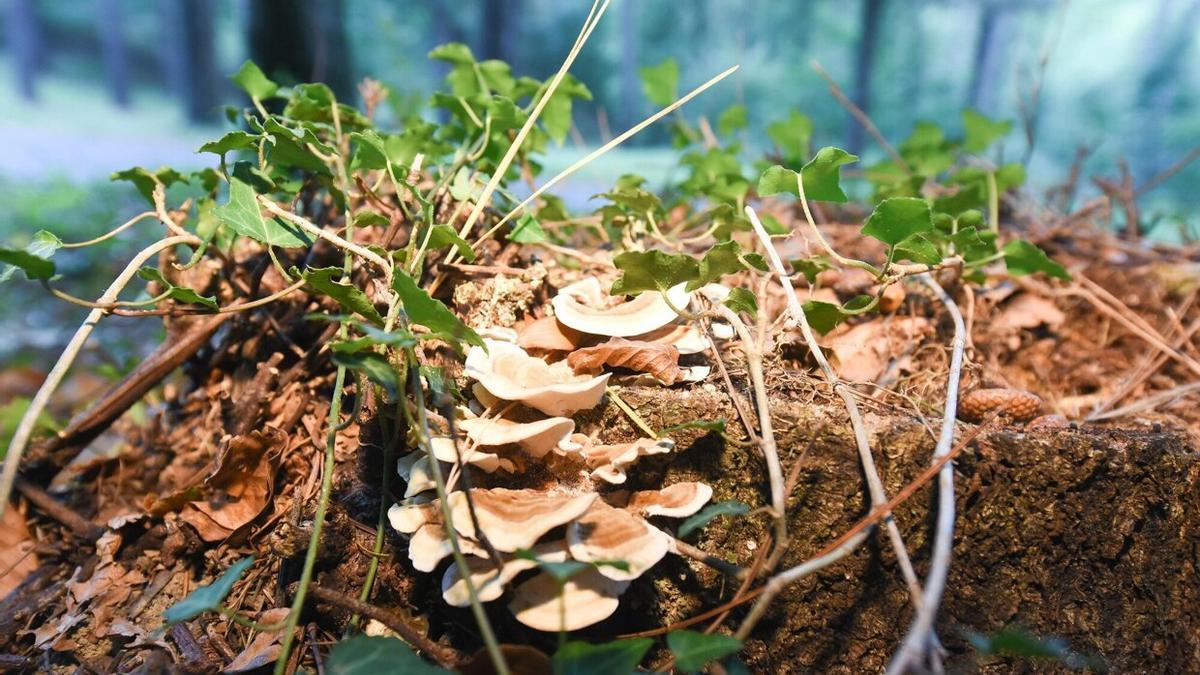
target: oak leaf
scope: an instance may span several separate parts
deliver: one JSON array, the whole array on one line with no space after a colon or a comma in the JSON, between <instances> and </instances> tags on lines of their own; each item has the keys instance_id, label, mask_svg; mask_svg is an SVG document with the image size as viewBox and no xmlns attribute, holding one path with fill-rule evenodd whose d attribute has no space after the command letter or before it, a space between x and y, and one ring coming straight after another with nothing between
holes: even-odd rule
<instances>
[{"instance_id":1,"label":"oak leaf","mask_svg":"<svg viewBox=\"0 0 1200 675\"><path fill-rule=\"evenodd\" d=\"M634 371L649 373L667 385L673 384L683 377L683 373L678 364L679 350L674 345L630 340L615 337L602 344L574 351L568 357L568 363L575 372L595 372L605 365L626 368Z\"/></svg>"}]
</instances>

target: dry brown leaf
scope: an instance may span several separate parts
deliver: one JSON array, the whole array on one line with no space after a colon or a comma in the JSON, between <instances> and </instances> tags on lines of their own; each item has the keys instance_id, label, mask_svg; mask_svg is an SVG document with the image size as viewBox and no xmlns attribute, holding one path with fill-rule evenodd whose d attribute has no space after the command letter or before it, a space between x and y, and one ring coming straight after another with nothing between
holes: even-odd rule
<instances>
[{"instance_id":1,"label":"dry brown leaf","mask_svg":"<svg viewBox=\"0 0 1200 675\"><path fill-rule=\"evenodd\" d=\"M189 502L181 512L182 519L192 525L204 540L209 542L225 540L257 517L265 509L273 493L273 476L275 472L275 461L287 440L287 435L269 426L265 432L257 431L230 439L221 453L217 468L204 482L208 495L206 499Z\"/></svg>"},{"instance_id":2,"label":"dry brown leaf","mask_svg":"<svg viewBox=\"0 0 1200 675\"><path fill-rule=\"evenodd\" d=\"M0 598L5 597L39 566L37 556L33 553L34 543L24 517L16 508L8 508L4 512L0 525Z\"/></svg>"},{"instance_id":3,"label":"dry brown leaf","mask_svg":"<svg viewBox=\"0 0 1200 675\"><path fill-rule=\"evenodd\" d=\"M533 321L525 325L518 333L517 344L527 350L550 351L571 351L580 347L585 341L585 335L562 324L554 316L548 316Z\"/></svg>"},{"instance_id":4,"label":"dry brown leaf","mask_svg":"<svg viewBox=\"0 0 1200 675\"><path fill-rule=\"evenodd\" d=\"M855 382L874 382L885 370L890 359L907 353L932 329L929 321L921 317L899 317L888 320L876 319L856 326L844 333L824 340L837 361L839 375L845 380Z\"/></svg>"},{"instance_id":5,"label":"dry brown leaf","mask_svg":"<svg viewBox=\"0 0 1200 675\"><path fill-rule=\"evenodd\" d=\"M252 642L226 666L222 673L238 673L258 669L275 662L282 650L280 642L282 631L259 632ZM276 624L285 620L288 613L288 608L274 608L264 612L255 620L261 624Z\"/></svg>"},{"instance_id":6,"label":"dry brown leaf","mask_svg":"<svg viewBox=\"0 0 1200 675\"><path fill-rule=\"evenodd\" d=\"M1053 301L1031 293L1023 293L1008 303L991 323L991 330L998 332L1004 332L1035 328L1044 324L1052 328L1059 326L1066 319L1065 315L1056 305Z\"/></svg>"},{"instance_id":7,"label":"dry brown leaf","mask_svg":"<svg viewBox=\"0 0 1200 675\"><path fill-rule=\"evenodd\" d=\"M568 356L568 363L575 372L597 372L605 365L625 368L639 372L650 373L667 385L673 384L683 377L683 373L678 364L679 351L674 345L627 340L623 338L611 338L608 342L592 347L576 350Z\"/></svg>"}]
</instances>

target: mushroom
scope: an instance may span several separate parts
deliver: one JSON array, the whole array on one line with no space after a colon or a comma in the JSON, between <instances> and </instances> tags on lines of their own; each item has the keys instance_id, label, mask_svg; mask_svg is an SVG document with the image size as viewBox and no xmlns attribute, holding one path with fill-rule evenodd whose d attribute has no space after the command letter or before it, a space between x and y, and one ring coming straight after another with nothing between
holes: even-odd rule
<instances>
[{"instance_id":1,"label":"mushroom","mask_svg":"<svg viewBox=\"0 0 1200 675\"><path fill-rule=\"evenodd\" d=\"M565 562L568 558L566 542L561 540L537 545L532 549L535 559L507 554L500 554L503 565L498 572L489 558L467 557L467 567L471 570L470 578L480 602L489 602L498 598L502 595L506 585L522 572L537 567L538 561L553 562ZM456 563L452 563L444 573L442 581L442 596L448 604L458 607L466 607L471 603L466 583Z\"/></svg>"},{"instance_id":2,"label":"mushroom","mask_svg":"<svg viewBox=\"0 0 1200 675\"><path fill-rule=\"evenodd\" d=\"M634 463L642 456L670 452L674 447L674 442L669 439L655 439L642 438L630 443L610 445L593 445L587 435L575 434L569 438L573 442L583 445L582 456L588 467L592 469L591 476L613 484L622 484L627 480L626 468Z\"/></svg>"},{"instance_id":3,"label":"mushroom","mask_svg":"<svg viewBox=\"0 0 1200 675\"><path fill-rule=\"evenodd\" d=\"M509 460L502 458L498 455L482 451L477 448L469 451L465 449L455 447L455 442L450 437L433 437L431 441L431 447L436 458L442 462L454 463L458 461L460 453L463 461L482 470L487 473L492 473L501 468L510 473L515 470L514 464ZM461 420L459 425L473 420Z\"/></svg>"},{"instance_id":4,"label":"mushroom","mask_svg":"<svg viewBox=\"0 0 1200 675\"><path fill-rule=\"evenodd\" d=\"M491 489L471 489L471 498L474 508L474 515L487 538L496 550L509 552L532 547L542 535L583 515L597 499L597 494L591 492L574 495L567 493L553 493L541 490L493 488ZM455 530L465 537L476 538L475 526L465 493L456 491L449 496Z\"/></svg>"},{"instance_id":5,"label":"mushroom","mask_svg":"<svg viewBox=\"0 0 1200 675\"><path fill-rule=\"evenodd\" d=\"M551 574L544 572L521 584L514 591L514 597L508 606L519 622L529 627L546 632L573 631L592 625L609 617L615 612L619 604L619 597L630 584L626 581L617 581L603 575L596 568L587 568L574 575L562 584Z\"/></svg>"},{"instance_id":6,"label":"mushroom","mask_svg":"<svg viewBox=\"0 0 1200 675\"><path fill-rule=\"evenodd\" d=\"M627 570L611 565L601 565L597 568L600 574L617 581L626 581L635 579L663 558L672 547L672 538L643 519L625 510L615 508L601 501L596 501L584 515L573 522L567 527L567 539L571 555L574 559L585 562L623 561L627 566Z\"/></svg>"},{"instance_id":7,"label":"mushroom","mask_svg":"<svg viewBox=\"0 0 1200 675\"><path fill-rule=\"evenodd\" d=\"M564 325L553 316L548 316L533 321L525 325L519 332L515 341L518 345L527 350L552 351L572 351L581 346L584 341L585 336L579 332Z\"/></svg>"},{"instance_id":8,"label":"mushroom","mask_svg":"<svg viewBox=\"0 0 1200 675\"><path fill-rule=\"evenodd\" d=\"M602 288L599 280L594 277L588 277L580 281L562 288L552 300L555 316L563 325L584 333L614 337L630 337L651 332L675 321L678 315L671 305L685 310L691 300L684 283L673 287L666 292L671 304L666 301L661 293L645 292L628 301L618 302Z\"/></svg>"},{"instance_id":9,"label":"mushroom","mask_svg":"<svg viewBox=\"0 0 1200 675\"><path fill-rule=\"evenodd\" d=\"M609 374L592 377L585 375L576 375L565 361L549 365L540 359L529 356L520 346L486 339L487 350L475 346L469 351L465 364L467 374L478 381L489 393L501 400L518 401L553 416L569 415L579 410L595 407L603 397Z\"/></svg>"},{"instance_id":10,"label":"mushroom","mask_svg":"<svg viewBox=\"0 0 1200 675\"><path fill-rule=\"evenodd\" d=\"M644 516L661 516L679 518L690 516L700 510L712 497L712 488L704 483L694 482L680 482L660 490L639 491L632 494L625 507L628 511Z\"/></svg>"},{"instance_id":11,"label":"mushroom","mask_svg":"<svg viewBox=\"0 0 1200 675\"><path fill-rule=\"evenodd\" d=\"M500 418L485 419L481 418L460 420L459 425L466 433L468 437L479 445L488 447L518 444L524 452L535 458L541 458L571 434L575 428L574 420L562 417L551 417L533 422L522 423Z\"/></svg>"},{"instance_id":12,"label":"mushroom","mask_svg":"<svg viewBox=\"0 0 1200 675\"><path fill-rule=\"evenodd\" d=\"M411 498L422 492L436 488L436 482L433 477L427 454L423 452L414 452L398 460L398 472L407 484L404 497Z\"/></svg>"}]
</instances>

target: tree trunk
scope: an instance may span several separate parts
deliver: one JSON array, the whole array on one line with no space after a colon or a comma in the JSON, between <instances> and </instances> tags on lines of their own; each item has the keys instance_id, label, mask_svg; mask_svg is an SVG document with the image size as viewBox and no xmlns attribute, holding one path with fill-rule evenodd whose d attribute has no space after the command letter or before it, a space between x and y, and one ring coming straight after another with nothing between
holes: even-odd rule
<instances>
[{"instance_id":1,"label":"tree trunk","mask_svg":"<svg viewBox=\"0 0 1200 675\"><path fill-rule=\"evenodd\" d=\"M880 22L884 7L884 0L863 0L861 9L860 35L855 56L855 74L853 94L853 100L865 113L870 114L871 78L874 65ZM861 151L864 137L864 131L860 124L851 116L848 120L847 135L847 144L851 152L857 153Z\"/></svg>"},{"instance_id":2,"label":"tree trunk","mask_svg":"<svg viewBox=\"0 0 1200 675\"><path fill-rule=\"evenodd\" d=\"M181 6L179 14L181 21L183 77L183 92L188 119L195 122L209 121L215 118L218 98L214 38L213 11L211 4L205 0L180 0Z\"/></svg>"},{"instance_id":3,"label":"tree trunk","mask_svg":"<svg viewBox=\"0 0 1200 675\"><path fill-rule=\"evenodd\" d=\"M480 5L480 19L478 45L478 58L483 59L500 59L512 65L515 70L520 70L520 57L519 53L520 35L521 0L481 0Z\"/></svg>"},{"instance_id":4,"label":"tree trunk","mask_svg":"<svg viewBox=\"0 0 1200 675\"><path fill-rule=\"evenodd\" d=\"M999 102L998 90L1002 85L1009 49L1014 32L1013 27L1013 15L1010 9L1000 4L989 3L980 12L967 105L986 113L993 111Z\"/></svg>"},{"instance_id":5,"label":"tree trunk","mask_svg":"<svg viewBox=\"0 0 1200 675\"><path fill-rule=\"evenodd\" d=\"M128 59L123 33L124 19L120 0L101 0L97 4L96 25L105 77L114 102L120 107L125 108L130 105L130 89Z\"/></svg>"},{"instance_id":6,"label":"tree trunk","mask_svg":"<svg viewBox=\"0 0 1200 675\"><path fill-rule=\"evenodd\" d=\"M639 47L638 17L639 5L633 2L623 2L619 9L620 33L620 63L619 61L621 111L616 117L623 127L632 127L640 117L639 113L645 106L641 92L640 80L638 75Z\"/></svg>"},{"instance_id":7,"label":"tree trunk","mask_svg":"<svg viewBox=\"0 0 1200 675\"><path fill-rule=\"evenodd\" d=\"M9 0L5 14L6 40L9 52L12 56L18 90L21 96L29 101L35 98L35 79L41 47L40 29L33 0Z\"/></svg>"}]
</instances>

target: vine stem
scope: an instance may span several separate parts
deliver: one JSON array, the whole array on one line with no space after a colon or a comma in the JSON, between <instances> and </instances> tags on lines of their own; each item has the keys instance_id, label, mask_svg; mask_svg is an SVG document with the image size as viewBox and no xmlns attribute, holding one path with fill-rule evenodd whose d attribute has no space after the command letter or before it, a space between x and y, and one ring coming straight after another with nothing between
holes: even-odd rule
<instances>
[{"instance_id":1,"label":"vine stem","mask_svg":"<svg viewBox=\"0 0 1200 675\"><path fill-rule=\"evenodd\" d=\"M824 354L807 320L806 315L783 264L766 231L752 207L746 206L745 211L756 233L761 241L785 291L789 309L793 319L800 328L806 343L823 374L844 403L854 435L859 456L867 481L872 507L887 503L888 499L874 461L866 428L852 391L842 382ZM890 511L883 519L900 568L915 606L920 607L922 592L902 537ZM804 210L812 228L817 229L806 205ZM806 200L801 191L801 202L807 204Z\"/></svg>"},{"instance_id":2,"label":"vine stem","mask_svg":"<svg viewBox=\"0 0 1200 675\"><path fill-rule=\"evenodd\" d=\"M374 264L391 277L392 266L380 256L369 250L322 228L297 214L281 208L266 196L259 195L258 200L268 211L275 215L285 219L317 237L325 239L334 245Z\"/></svg>"},{"instance_id":3,"label":"vine stem","mask_svg":"<svg viewBox=\"0 0 1200 675\"><path fill-rule=\"evenodd\" d=\"M124 223L111 230L106 233L92 239L78 242L62 242L59 247L66 249L87 247L104 241L115 236L144 219L156 216L156 211L145 211L128 220Z\"/></svg>"},{"instance_id":4,"label":"vine stem","mask_svg":"<svg viewBox=\"0 0 1200 675\"><path fill-rule=\"evenodd\" d=\"M887 673L896 674L904 672L931 642L933 625L945 586L950 564L955 516L953 462L945 462L938 472L938 511L931 563L922 599L907 635L888 668ZM964 320L955 302L931 275L923 275L917 278L928 287L946 308L954 323L951 361L941 431L933 456L935 464L949 454L953 446L956 411L966 337Z\"/></svg>"},{"instance_id":5,"label":"vine stem","mask_svg":"<svg viewBox=\"0 0 1200 675\"><path fill-rule=\"evenodd\" d=\"M73 336L39 389L19 422L8 447L0 480L0 516L7 507L17 474L19 463L38 420L52 396L100 320L108 311L104 309L93 307ZM99 298L95 304L108 305L116 301L119 295L143 265L161 251L178 245L198 243L198 239L194 235L186 234L165 238L145 248L137 254L133 258Z\"/></svg>"}]
</instances>

